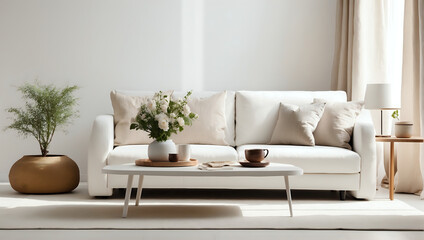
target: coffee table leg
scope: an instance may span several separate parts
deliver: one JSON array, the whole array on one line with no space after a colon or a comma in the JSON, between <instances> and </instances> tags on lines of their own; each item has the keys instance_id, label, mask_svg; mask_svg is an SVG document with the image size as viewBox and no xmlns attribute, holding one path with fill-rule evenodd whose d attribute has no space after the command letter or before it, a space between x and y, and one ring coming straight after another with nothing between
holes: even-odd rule
<instances>
[{"instance_id":1,"label":"coffee table leg","mask_svg":"<svg viewBox=\"0 0 424 240\"><path fill-rule=\"evenodd\" d=\"M143 184L144 175L139 175L138 190L137 188L136 201L135 206L139 206L139 201L141 196L142 190L142 182Z\"/></svg>"},{"instance_id":2,"label":"coffee table leg","mask_svg":"<svg viewBox=\"0 0 424 240\"><path fill-rule=\"evenodd\" d=\"M293 217L292 202L291 195L291 191L290 189L288 176L284 176L285 180L286 192L288 203L289 204L290 216Z\"/></svg>"},{"instance_id":3,"label":"coffee table leg","mask_svg":"<svg viewBox=\"0 0 424 240\"><path fill-rule=\"evenodd\" d=\"M134 175L130 174L128 176L127 186L125 195L125 199L123 211L122 217L125 218L127 217L128 209L129 200L131 195L132 185L133 180L133 176Z\"/></svg>"}]
</instances>

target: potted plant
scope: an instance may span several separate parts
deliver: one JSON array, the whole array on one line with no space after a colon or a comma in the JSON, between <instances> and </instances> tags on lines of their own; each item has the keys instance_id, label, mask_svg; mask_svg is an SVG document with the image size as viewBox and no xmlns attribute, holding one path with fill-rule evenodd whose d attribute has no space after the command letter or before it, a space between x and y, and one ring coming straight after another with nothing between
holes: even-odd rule
<instances>
[{"instance_id":1,"label":"potted plant","mask_svg":"<svg viewBox=\"0 0 424 240\"><path fill-rule=\"evenodd\" d=\"M67 192L71 191L77 187L79 183L79 169L76 163L71 159L64 155L49 155L49 146L56 132L69 124L71 120L77 116L77 112L74 108L78 100L72 94L79 88L76 86L67 86L62 89L57 88L52 85L43 85L37 82L33 84L27 83L22 85L18 89L22 94L25 101L25 106L21 108L12 107L6 110L13 114L12 123L5 129L11 129L15 130L24 137L33 136L38 142L41 154L39 155L28 155L24 156L13 165L9 173L9 180L13 189L22 193L54 193Z\"/></svg>"},{"instance_id":2,"label":"potted plant","mask_svg":"<svg viewBox=\"0 0 424 240\"><path fill-rule=\"evenodd\" d=\"M183 131L185 126L191 125L193 120L198 118L197 114L193 113L187 103L188 98L192 93L190 90L183 98L176 100L172 99L170 95L164 94L161 90L141 105L138 113L135 117L130 126L130 129L145 130L154 141L148 145L148 156L151 161L168 161L169 153L175 153L176 151L174 142L170 138L171 135Z\"/></svg>"}]
</instances>

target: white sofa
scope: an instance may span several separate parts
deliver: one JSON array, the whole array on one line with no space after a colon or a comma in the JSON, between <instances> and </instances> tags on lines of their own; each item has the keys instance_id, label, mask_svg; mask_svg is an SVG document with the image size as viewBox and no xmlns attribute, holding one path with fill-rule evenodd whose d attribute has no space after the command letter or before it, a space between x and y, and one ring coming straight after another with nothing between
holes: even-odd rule
<instances>
[{"instance_id":1,"label":"white sofa","mask_svg":"<svg viewBox=\"0 0 424 240\"><path fill-rule=\"evenodd\" d=\"M266 148L270 150L268 160L272 162L293 164L304 169L304 175L292 178L291 184L293 189L332 190L351 191L354 197L365 199L371 199L375 196L376 180L376 159L374 129L370 114L367 110L363 110L356 120L351 143L353 150L335 147L321 146L267 145L277 120L280 102L300 105L310 103L316 98L325 99L329 101L346 101L346 93L341 91L241 91L237 92L227 91L225 111L227 124L226 133L226 140L230 146L214 145L198 145L194 143L191 147L192 157L202 162L217 160L229 160L236 161L244 158L244 150L251 148ZM88 155L88 187L90 196L111 196L113 188L125 188L127 179L123 176L102 174L101 169L107 165L131 163L140 158L147 158L147 145L136 145L114 146L114 122L113 115L101 115L95 118L92 130ZM145 186L149 188L208 188L255 189L282 189L284 186L282 177L255 178L245 177L224 178L214 177L159 177L147 176L144 181ZM145 92L123 91L127 95L152 95L154 92ZM194 96L210 96L213 92L194 93ZM137 178L132 185L136 187Z\"/></svg>"}]
</instances>

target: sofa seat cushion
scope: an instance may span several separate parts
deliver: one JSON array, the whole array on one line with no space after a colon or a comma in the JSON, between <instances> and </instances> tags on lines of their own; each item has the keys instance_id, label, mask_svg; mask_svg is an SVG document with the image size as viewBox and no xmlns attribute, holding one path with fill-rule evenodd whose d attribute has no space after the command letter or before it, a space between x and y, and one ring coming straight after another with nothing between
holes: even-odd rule
<instances>
[{"instance_id":1,"label":"sofa seat cushion","mask_svg":"<svg viewBox=\"0 0 424 240\"><path fill-rule=\"evenodd\" d=\"M244 149L249 149L262 148L269 149L269 154L266 159L271 162L291 164L299 167L303 169L305 174L310 173L358 173L360 170L360 157L357 153L347 149L327 146L307 146L285 145L242 145L237 148L239 159L241 160L245 159Z\"/></svg>"},{"instance_id":2,"label":"sofa seat cushion","mask_svg":"<svg viewBox=\"0 0 424 240\"><path fill-rule=\"evenodd\" d=\"M237 153L235 149L230 146L208 145L190 145L191 149L191 158L197 159L199 162L220 161L237 161ZM113 149L108 155L107 164L110 165L129 163L134 163L136 159L144 159L148 158L147 153L148 145L127 145L125 146L118 146Z\"/></svg>"}]
</instances>

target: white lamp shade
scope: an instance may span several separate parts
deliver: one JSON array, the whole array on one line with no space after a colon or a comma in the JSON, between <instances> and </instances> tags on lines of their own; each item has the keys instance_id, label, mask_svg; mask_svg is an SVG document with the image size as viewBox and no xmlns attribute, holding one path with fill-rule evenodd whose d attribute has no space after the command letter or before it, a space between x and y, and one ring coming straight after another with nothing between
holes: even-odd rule
<instances>
[{"instance_id":1,"label":"white lamp shade","mask_svg":"<svg viewBox=\"0 0 424 240\"><path fill-rule=\"evenodd\" d=\"M400 109L400 103L395 96L397 96L393 91L392 85L388 83L374 83L372 84L367 84L364 102L366 109L388 109L386 110L395 109Z\"/></svg>"}]
</instances>

